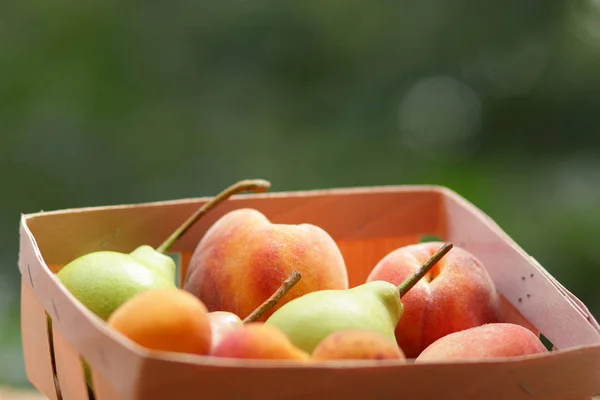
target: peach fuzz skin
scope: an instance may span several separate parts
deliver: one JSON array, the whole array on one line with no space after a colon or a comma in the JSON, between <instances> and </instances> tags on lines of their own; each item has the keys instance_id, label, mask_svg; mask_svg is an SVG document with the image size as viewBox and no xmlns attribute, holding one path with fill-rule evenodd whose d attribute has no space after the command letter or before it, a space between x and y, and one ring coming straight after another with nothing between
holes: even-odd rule
<instances>
[{"instance_id":1,"label":"peach fuzz skin","mask_svg":"<svg viewBox=\"0 0 600 400\"><path fill-rule=\"evenodd\" d=\"M215 348L222 339L224 337L229 333L243 325L242 320L236 315L232 313L220 311L216 311L208 314L208 318L210 323L212 335L211 348L211 352Z\"/></svg>"},{"instance_id":2,"label":"peach fuzz skin","mask_svg":"<svg viewBox=\"0 0 600 400\"><path fill-rule=\"evenodd\" d=\"M489 323L501 322L501 303L494 284L481 262L469 252L455 245L415 286L402 297L404 312L395 332L398 344L403 350L407 358L415 358L428 346L439 338L454 332ZM399 285L412 274L444 244L440 242L427 242L402 247L390 252L377 264L368 276L367 281L382 280Z\"/></svg>"},{"instance_id":3,"label":"peach fuzz skin","mask_svg":"<svg viewBox=\"0 0 600 400\"><path fill-rule=\"evenodd\" d=\"M329 234L319 227L309 224L273 224L261 213L255 209L244 208L227 213L212 225L198 244L190 261L183 288L201 299L210 311L226 311L234 313L243 319L274 293L296 268L301 275L301 279L274 307L263 315L258 321L265 321L276 310L289 301L309 292L327 289L347 289L349 284L346 267L341 251Z\"/></svg>"},{"instance_id":4,"label":"peach fuzz skin","mask_svg":"<svg viewBox=\"0 0 600 400\"><path fill-rule=\"evenodd\" d=\"M394 341L376 331L364 329L351 329L333 333L322 340L312 353L312 357L314 361L325 360L380 360L389 359L404 360L405 356L403 352Z\"/></svg>"},{"instance_id":5,"label":"peach fuzz skin","mask_svg":"<svg viewBox=\"0 0 600 400\"><path fill-rule=\"evenodd\" d=\"M539 338L528 329L519 325L508 323L492 323L453 333L438 340L425 349L415 361L416 363L458 360L512 357L549 352Z\"/></svg>"},{"instance_id":6,"label":"peach fuzz skin","mask_svg":"<svg viewBox=\"0 0 600 400\"><path fill-rule=\"evenodd\" d=\"M308 361L311 356L293 345L286 335L277 328L271 325L267 325L261 322L248 323L230 332L219 342L211 353L212 356L224 358L251 359L267 359L290 360Z\"/></svg>"},{"instance_id":7,"label":"peach fuzz skin","mask_svg":"<svg viewBox=\"0 0 600 400\"><path fill-rule=\"evenodd\" d=\"M138 294L125 302L112 313L107 322L109 326L143 347L153 350L204 355L210 353L212 334L208 313L204 304L192 295L180 289L152 289Z\"/></svg>"}]
</instances>

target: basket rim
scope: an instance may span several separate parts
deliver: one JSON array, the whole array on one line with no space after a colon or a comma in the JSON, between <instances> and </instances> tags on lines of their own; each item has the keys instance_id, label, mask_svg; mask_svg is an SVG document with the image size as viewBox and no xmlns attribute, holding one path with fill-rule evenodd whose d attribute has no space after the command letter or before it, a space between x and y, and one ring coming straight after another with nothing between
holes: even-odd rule
<instances>
[{"instance_id":1,"label":"basket rim","mask_svg":"<svg viewBox=\"0 0 600 400\"><path fill-rule=\"evenodd\" d=\"M352 194L367 194L371 192L383 193L414 192L419 193L434 192L464 199L454 190L444 185L426 184L400 184L398 185L381 185L369 186L337 187L318 189L272 191L261 193L242 193L231 196L227 201L238 201L246 199L261 199L295 197L307 197L340 196ZM37 212L25 213L21 213L21 220L26 221L48 215L56 215L85 212L94 212L108 210L117 210L135 208L146 208L175 205L190 204L209 201L215 196L200 196L198 197L185 197L174 199L136 202L121 204L113 204L63 208L52 210L42 210Z\"/></svg>"}]
</instances>

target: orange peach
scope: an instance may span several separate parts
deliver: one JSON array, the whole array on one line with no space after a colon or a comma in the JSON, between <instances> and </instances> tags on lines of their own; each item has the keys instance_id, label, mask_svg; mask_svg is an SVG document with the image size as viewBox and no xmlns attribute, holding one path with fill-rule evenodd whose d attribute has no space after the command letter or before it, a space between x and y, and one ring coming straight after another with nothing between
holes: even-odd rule
<instances>
[{"instance_id":1,"label":"orange peach","mask_svg":"<svg viewBox=\"0 0 600 400\"><path fill-rule=\"evenodd\" d=\"M232 211L224 215L211 226L198 244L190 261L184 283L184 289L195 295L205 303L209 311L226 311L234 313L243 319L276 291L281 284L295 268L302 276L302 280L276 305L257 321L265 321L276 310L291 300L310 292L327 289L348 289L348 278L344 259L338 246L328 233L319 227L309 224L273 224L263 214L254 209L245 208Z\"/></svg>"},{"instance_id":2,"label":"orange peach","mask_svg":"<svg viewBox=\"0 0 600 400\"><path fill-rule=\"evenodd\" d=\"M512 357L549 352L539 338L528 329L520 325L508 323L492 323L449 334L439 339L430 345L416 358L415 363L455 360L480 359Z\"/></svg>"},{"instance_id":3,"label":"orange peach","mask_svg":"<svg viewBox=\"0 0 600 400\"><path fill-rule=\"evenodd\" d=\"M250 322L230 332L219 342L211 353L215 357L247 359L278 359L308 361L310 357L309 354L295 347L286 335L280 330L274 326L265 324L261 322Z\"/></svg>"},{"instance_id":4,"label":"orange peach","mask_svg":"<svg viewBox=\"0 0 600 400\"><path fill-rule=\"evenodd\" d=\"M211 328L206 307L199 299L183 290L176 288L172 289L155 289L142 292L129 299L114 311L107 321L108 325L139 345L152 350L205 355L210 352L212 337Z\"/></svg>"},{"instance_id":5,"label":"orange peach","mask_svg":"<svg viewBox=\"0 0 600 400\"><path fill-rule=\"evenodd\" d=\"M397 344L402 348L408 358L415 358L428 346L436 340L451 333L488 323L501 322L500 300L494 284L483 265L474 255L462 248L456 246L443 258L407 293L402 298L404 313L396 329ZM381 259L368 276L367 281L382 280L398 285L420 268L422 264L438 250L443 243L439 242L425 242L401 247L391 252Z\"/></svg>"},{"instance_id":6,"label":"orange peach","mask_svg":"<svg viewBox=\"0 0 600 400\"><path fill-rule=\"evenodd\" d=\"M405 359L405 355L394 340L387 337L376 331L364 329L350 329L332 333L320 342L314 350L311 357L315 360L339 360L343 359L364 360Z\"/></svg>"}]
</instances>

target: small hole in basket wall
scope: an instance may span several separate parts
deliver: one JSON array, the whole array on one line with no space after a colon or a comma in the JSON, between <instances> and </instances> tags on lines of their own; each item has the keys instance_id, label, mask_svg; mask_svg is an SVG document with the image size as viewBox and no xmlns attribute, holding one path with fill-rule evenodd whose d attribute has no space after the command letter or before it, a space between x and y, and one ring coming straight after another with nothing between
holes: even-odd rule
<instances>
[{"instance_id":1,"label":"small hole in basket wall","mask_svg":"<svg viewBox=\"0 0 600 400\"><path fill-rule=\"evenodd\" d=\"M548 350L548 351L552 351L554 347L553 343L549 341L550 340L541 333L539 334L540 339L544 345Z\"/></svg>"},{"instance_id":2,"label":"small hole in basket wall","mask_svg":"<svg viewBox=\"0 0 600 400\"><path fill-rule=\"evenodd\" d=\"M52 319L50 315L45 311L46 319L46 327L47 337L50 354L52 373L54 379L54 383L56 394L58 399L62 399L62 394L60 388L60 383L57 376L56 361L55 355L54 342L52 328Z\"/></svg>"},{"instance_id":3,"label":"small hole in basket wall","mask_svg":"<svg viewBox=\"0 0 600 400\"><path fill-rule=\"evenodd\" d=\"M440 236L433 234L424 234L423 236L422 234L419 241L422 243L425 242L438 242L444 241Z\"/></svg>"},{"instance_id":4,"label":"small hole in basket wall","mask_svg":"<svg viewBox=\"0 0 600 400\"><path fill-rule=\"evenodd\" d=\"M88 386L88 396L89 400L96 400L95 395L92 389Z\"/></svg>"},{"instance_id":5,"label":"small hole in basket wall","mask_svg":"<svg viewBox=\"0 0 600 400\"><path fill-rule=\"evenodd\" d=\"M81 361L84 374L84 378L86 381L86 386L89 400L95 400L95 395L93 389L92 389L94 384L91 369L88 364L83 357L80 357L80 361Z\"/></svg>"}]
</instances>

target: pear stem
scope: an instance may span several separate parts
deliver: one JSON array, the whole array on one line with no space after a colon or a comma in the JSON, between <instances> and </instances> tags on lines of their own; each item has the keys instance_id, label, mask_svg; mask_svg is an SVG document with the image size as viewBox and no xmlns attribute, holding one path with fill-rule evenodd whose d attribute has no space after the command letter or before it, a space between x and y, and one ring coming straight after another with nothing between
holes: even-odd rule
<instances>
[{"instance_id":1,"label":"pear stem","mask_svg":"<svg viewBox=\"0 0 600 400\"><path fill-rule=\"evenodd\" d=\"M398 290L400 298L402 298L419 280L423 278L428 271L434 266L452 249L453 245L452 243L445 243L424 265L416 272L398 286Z\"/></svg>"},{"instance_id":2,"label":"pear stem","mask_svg":"<svg viewBox=\"0 0 600 400\"><path fill-rule=\"evenodd\" d=\"M270 297L251 313L242 321L244 323L253 322L257 320L266 312L278 303L301 278L301 274L297 270L293 270L291 274L282 284Z\"/></svg>"},{"instance_id":3,"label":"pear stem","mask_svg":"<svg viewBox=\"0 0 600 400\"><path fill-rule=\"evenodd\" d=\"M253 180L243 180L231 185L201 207L192 215L169 236L156 250L161 253L165 253L174 243L178 239L202 216L222 202L233 195L245 191L251 191L259 193L268 191L271 185L268 181L261 179L255 179Z\"/></svg>"}]
</instances>

